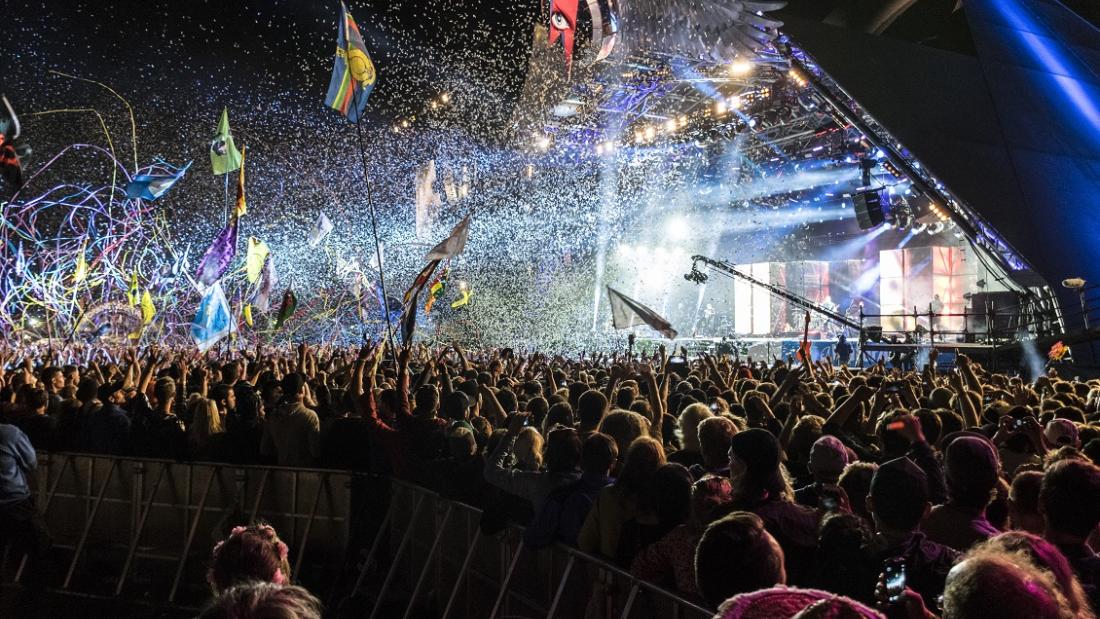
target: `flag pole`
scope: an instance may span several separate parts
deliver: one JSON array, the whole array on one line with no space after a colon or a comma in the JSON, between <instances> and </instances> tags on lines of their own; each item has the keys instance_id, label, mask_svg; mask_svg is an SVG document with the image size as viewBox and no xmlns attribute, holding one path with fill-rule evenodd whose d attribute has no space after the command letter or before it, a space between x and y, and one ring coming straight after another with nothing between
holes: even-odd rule
<instances>
[{"instance_id":1,"label":"flag pole","mask_svg":"<svg viewBox=\"0 0 1100 619\"><path fill-rule=\"evenodd\" d=\"M371 186L369 178L368 163L364 145L363 135L361 127L362 114L360 112L355 124L358 138L358 145L362 163L368 208L369 208L376 257L379 273L379 280L383 298L383 312L386 322L387 337L390 341L391 348L396 351L397 349L394 343L393 329L388 306L388 298L385 281L384 270L378 233L376 211L373 203ZM361 87L355 97L360 97L364 91Z\"/></svg>"},{"instance_id":2,"label":"flag pole","mask_svg":"<svg viewBox=\"0 0 1100 619\"><path fill-rule=\"evenodd\" d=\"M228 192L229 176L229 172L227 172L223 175L225 178L225 189L223 205L223 227L228 224Z\"/></svg>"}]
</instances>

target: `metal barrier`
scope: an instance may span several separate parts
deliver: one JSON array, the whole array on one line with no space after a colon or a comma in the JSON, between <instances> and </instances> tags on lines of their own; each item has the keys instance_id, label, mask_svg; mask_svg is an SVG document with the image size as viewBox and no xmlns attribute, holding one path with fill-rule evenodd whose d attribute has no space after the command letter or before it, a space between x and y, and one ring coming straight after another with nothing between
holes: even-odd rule
<instances>
[{"instance_id":1,"label":"metal barrier","mask_svg":"<svg viewBox=\"0 0 1100 619\"><path fill-rule=\"evenodd\" d=\"M83 594L139 597L151 601L189 607L199 606L210 597L205 574L212 546L233 526L263 519L273 525L290 548L294 578L317 592L326 592L342 566L331 558L342 557L349 535L352 473L340 471L171 461L66 453L40 453L35 489L37 505L43 513L54 542L51 555L55 570L64 573L59 582L48 583L56 590ZM21 560L13 578L17 583L23 578L26 558Z\"/></svg>"},{"instance_id":2,"label":"metal barrier","mask_svg":"<svg viewBox=\"0 0 1100 619\"><path fill-rule=\"evenodd\" d=\"M210 598L204 575L211 548L232 526L261 519L272 524L289 547L294 579L328 602L328 606L363 604L359 617L435 616L444 619L459 617L591 617L707 619L713 612L566 545L533 551L522 544L522 528L512 525L493 535L481 532L481 510L400 481L344 471L182 462L67 453L41 453L35 488L37 499L63 561L54 589L83 595L138 597L146 601L195 608ZM24 567L21 563L14 578L20 580Z\"/></svg>"}]
</instances>

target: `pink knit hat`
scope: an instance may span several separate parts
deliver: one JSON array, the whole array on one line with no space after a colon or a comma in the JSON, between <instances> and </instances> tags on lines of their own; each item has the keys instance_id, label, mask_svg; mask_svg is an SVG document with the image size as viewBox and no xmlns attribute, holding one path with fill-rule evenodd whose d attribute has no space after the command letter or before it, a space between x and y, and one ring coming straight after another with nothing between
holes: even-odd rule
<instances>
[{"instance_id":1,"label":"pink knit hat","mask_svg":"<svg viewBox=\"0 0 1100 619\"><path fill-rule=\"evenodd\" d=\"M725 601L720 607L713 619L781 619L836 618L885 619L884 615L877 611L851 599L820 590L792 588L782 586L737 595Z\"/></svg>"}]
</instances>

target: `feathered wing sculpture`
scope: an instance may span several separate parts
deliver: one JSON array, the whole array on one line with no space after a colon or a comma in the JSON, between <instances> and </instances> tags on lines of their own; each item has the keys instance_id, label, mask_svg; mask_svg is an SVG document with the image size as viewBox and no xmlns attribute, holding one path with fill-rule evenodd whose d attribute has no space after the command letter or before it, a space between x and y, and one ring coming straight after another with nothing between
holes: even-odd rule
<instances>
[{"instance_id":1,"label":"feathered wing sculpture","mask_svg":"<svg viewBox=\"0 0 1100 619\"><path fill-rule=\"evenodd\" d=\"M768 47L776 38L782 22L763 16L768 12L783 8L787 2L778 0L751 1L747 0L620 0L622 15L622 38L625 45L635 49L648 49L711 60L718 63L727 63L736 58L752 58Z\"/></svg>"}]
</instances>

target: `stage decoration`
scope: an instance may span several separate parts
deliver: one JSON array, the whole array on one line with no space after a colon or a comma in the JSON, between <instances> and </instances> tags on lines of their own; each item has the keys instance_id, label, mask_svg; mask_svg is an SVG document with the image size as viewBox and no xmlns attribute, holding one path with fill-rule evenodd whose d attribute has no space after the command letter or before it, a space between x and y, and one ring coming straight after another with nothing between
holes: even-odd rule
<instances>
[{"instance_id":1,"label":"stage decoration","mask_svg":"<svg viewBox=\"0 0 1100 619\"><path fill-rule=\"evenodd\" d=\"M376 80L376 72L357 25L345 5L341 2L341 21L338 33L337 46L333 71L325 101L326 105L344 115L350 122L357 123L363 115L370 94Z\"/></svg>"},{"instance_id":2,"label":"stage decoration","mask_svg":"<svg viewBox=\"0 0 1100 619\"><path fill-rule=\"evenodd\" d=\"M1061 361L1070 352L1070 348L1061 341L1057 341L1051 348L1048 354L1049 361Z\"/></svg>"},{"instance_id":3,"label":"stage decoration","mask_svg":"<svg viewBox=\"0 0 1100 619\"><path fill-rule=\"evenodd\" d=\"M230 131L227 108L223 108L216 134L211 142L210 149L211 164L214 175L223 175L236 170L242 166L244 155L236 148L233 137Z\"/></svg>"},{"instance_id":4,"label":"stage decoration","mask_svg":"<svg viewBox=\"0 0 1100 619\"><path fill-rule=\"evenodd\" d=\"M607 288L614 329L625 329L644 323L670 340L674 340L677 336L677 332L668 321L646 306L608 286Z\"/></svg>"},{"instance_id":5,"label":"stage decoration","mask_svg":"<svg viewBox=\"0 0 1100 619\"><path fill-rule=\"evenodd\" d=\"M560 38L562 42L567 71L571 71L578 6L578 0L551 0L549 35L548 42L551 46L555 45Z\"/></svg>"},{"instance_id":6,"label":"stage decoration","mask_svg":"<svg viewBox=\"0 0 1100 619\"><path fill-rule=\"evenodd\" d=\"M630 41L633 48L659 49L664 52L684 55L690 58L703 59L722 64L729 63L736 59L754 59L769 49L776 38L782 22L764 17L765 13L783 8L787 2L767 0L760 1L738 0L728 1L708 0L623 0L623 12L622 25L624 40Z\"/></svg>"}]
</instances>

